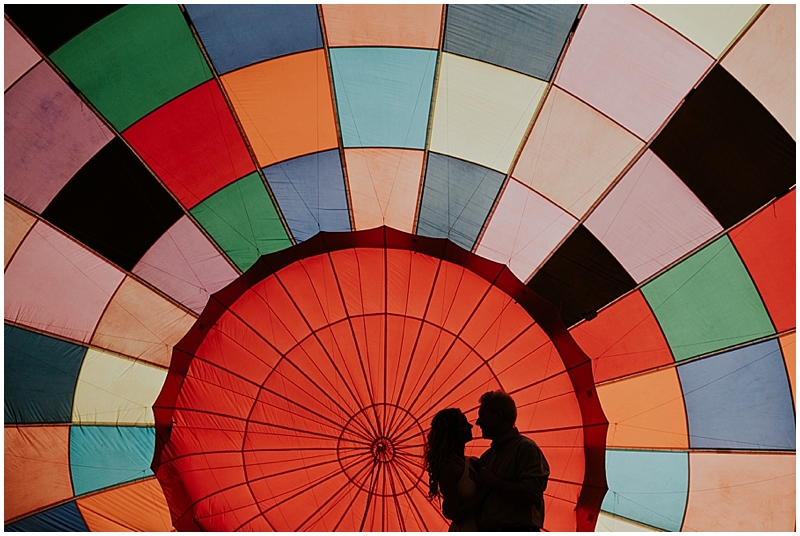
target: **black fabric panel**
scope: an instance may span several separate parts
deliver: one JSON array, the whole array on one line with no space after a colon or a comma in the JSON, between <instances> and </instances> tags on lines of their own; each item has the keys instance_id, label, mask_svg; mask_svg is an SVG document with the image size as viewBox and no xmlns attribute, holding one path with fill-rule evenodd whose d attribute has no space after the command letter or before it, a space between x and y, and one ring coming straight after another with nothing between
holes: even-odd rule
<instances>
[{"instance_id":1,"label":"black fabric panel","mask_svg":"<svg viewBox=\"0 0 800 536\"><path fill-rule=\"evenodd\" d=\"M731 227L795 184L795 142L771 114L732 76L720 66L716 66L689 97L666 127L652 143L651 148L688 186L709 209L725 228Z\"/></svg>"},{"instance_id":2,"label":"black fabric panel","mask_svg":"<svg viewBox=\"0 0 800 536\"><path fill-rule=\"evenodd\" d=\"M536 293L556 306L566 326L572 326L587 315L591 318L596 311L634 288L637 284L607 249L581 224L576 229L530 281L527 286Z\"/></svg>"},{"instance_id":3,"label":"black fabric panel","mask_svg":"<svg viewBox=\"0 0 800 536\"><path fill-rule=\"evenodd\" d=\"M84 4L79 5L59 4L53 5L17 4L13 5L5 4L4 11L9 17L45 55L49 55L78 34L103 18L124 6L118 5Z\"/></svg>"},{"instance_id":4,"label":"black fabric panel","mask_svg":"<svg viewBox=\"0 0 800 536\"><path fill-rule=\"evenodd\" d=\"M96 154L64 187L43 212L43 218L123 268L129 271L161 235L183 215L183 210L125 144L116 137Z\"/></svg>"}]
</instances>

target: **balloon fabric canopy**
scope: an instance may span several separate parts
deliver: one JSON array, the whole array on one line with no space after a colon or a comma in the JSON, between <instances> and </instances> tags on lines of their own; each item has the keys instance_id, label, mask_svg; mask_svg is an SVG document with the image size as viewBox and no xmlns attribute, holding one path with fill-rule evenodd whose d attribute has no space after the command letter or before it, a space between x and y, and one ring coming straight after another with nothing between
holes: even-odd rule
<instances>
[{"instance_id":1,"label":"balloon fabric canopy","mask_svg":"<svg viewBox=\"0 0 800 536\"><path fill-rule=\"evenodd\" d=\"M795 530L795 5L13 5L5 4L5 42L5 530L13 531L315 530L423 531L447 528L438 503L428 500L421 456L429 421L438 409L458 406L474 419L480 393L502 387L518 400L518 427L541 446L551 464L544 529L552 531L786 531ZM489 447L482 438L467 445L473 455Z\"/></svg>"}]
</instances>

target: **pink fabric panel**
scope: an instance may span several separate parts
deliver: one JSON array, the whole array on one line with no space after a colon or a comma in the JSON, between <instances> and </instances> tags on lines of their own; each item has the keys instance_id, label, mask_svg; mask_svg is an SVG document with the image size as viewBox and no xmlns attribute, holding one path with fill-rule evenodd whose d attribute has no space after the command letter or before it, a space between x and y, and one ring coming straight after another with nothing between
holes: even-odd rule
<instances>
[{"instance_id":1,"label":"pink fabric panel","mask_svg":"<svg viewBox=\"0 0 800 536\"><path fill-rule=\"evenodd\" d=\"M641 282L722 231L721 226L706 208L683 182L651 151L647 150L586 220L585 225L612 253L637 282Z\"/></svg>"},{"instance_id":2,"label":"pink fabric panel","mask_svg":"<svg viewBox=\"0 0 800 536\"><path fill-rule=\"evenodd\" d=\"M5 272L5 320L81 342L88 342L106 306L123 279L124 275L121 271L39 220L34 226L18 250Z\"/></svg>"},{"instance_id":3,"label":"pink fabric panel","mask_svg":"<svg viewBox=\"0 0 800 536\"><path fill-rule=\"evenodd\" d=\"M532 190L515 180L511 179L502 195L476 251L477 255L508 265L511 270L520 280L525 282L577 223L576 219L562 209Z\"/></svg>"},{"instance_id":4,"label":"pink fabric panel","mask_svg":"<svg viewBox=\"0 0 800 536\"><path fill-rule=\"evenodd\" d=\"M4 90L8 88L37 62L41 59L37 52L20 35L9 23L4 19Z\"/></svg>"},{"instance_id":5,"label":"pink fabric panel","mask_svg":"<svg viewBox=\"0 0 800 536\"><path fill-rule=\"evenodd\" d=\"M42 62L16 83L5 95L5 194L40 214L72 176L113 137L112 133L67 86L46 63Z\"/></svg>"},{"instance_id":6,"label":"pink fabric panel","mask_svg":"<svg viewBox=\"0 0 800 536\"><path fill-rule=\"evenodd\" d=\"M570 92L610 117L645 141L652 136L713 62L712 58L693 44L651 16L631 5L589 5L582 18L556 79L556 85Z\"/></svg>"},{"instance_id":7,"label":"pink fabric panel","mask_svg":"<svg viewBox=\"0 0 800 536\"><path fill-rule=\"evenodd\" d=\"M133 269L133 273L139 276L177 301L196 312L201 312L211 294L219 290L236 278L238 274L209 240L188 217L184 216L180 219L156 242Z\"/></svg>"}]
</instances>

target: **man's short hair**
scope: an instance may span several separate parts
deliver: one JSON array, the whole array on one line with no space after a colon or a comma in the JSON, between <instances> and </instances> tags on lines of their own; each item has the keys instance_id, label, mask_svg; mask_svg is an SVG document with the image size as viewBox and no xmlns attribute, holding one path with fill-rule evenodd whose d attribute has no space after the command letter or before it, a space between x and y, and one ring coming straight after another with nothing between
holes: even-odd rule
<instances>
[{"instance_id":1,"label":"man's short hair","mask_svg":"<svg viewBox=\"0 0 800 536\"><path fill-rule=\"evenodd\" d=\"M503 416L503 420L512 424L516 423L517 413L516 405L512 397L507 393L501 390L496 391L490 391L485 393L480 397L479 401L482 406L500 410Z\"/></svg>"}]
</instances>

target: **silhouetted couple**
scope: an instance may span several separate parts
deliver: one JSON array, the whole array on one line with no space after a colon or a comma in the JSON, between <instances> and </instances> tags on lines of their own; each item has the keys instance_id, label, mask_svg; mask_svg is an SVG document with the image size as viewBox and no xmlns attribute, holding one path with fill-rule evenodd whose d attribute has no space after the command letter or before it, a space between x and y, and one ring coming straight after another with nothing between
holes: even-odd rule
<instances>
[{"instance_id":1,"label":"silhouetted couple","mask_svg":"<svg viewBox=\"0 0 800 536\"><path fill-rule=\"evenodd\" d=\"M449 531L540 531L544 521L544 506L543 493L546 488L550 470L544 455L534 441L520 434L515 425L517 414L515 402L511 396L501 391L490 391L481 396L477 424L484 438L492 440L491 447L479 458L465 457L465 444L472 439L472 427L462 410L451 408L440 411L433 418L426 446L425 464L430 478L429 495L432 499L441 496L443 515L452 521Z\"/></svg>"}]
</instances>

